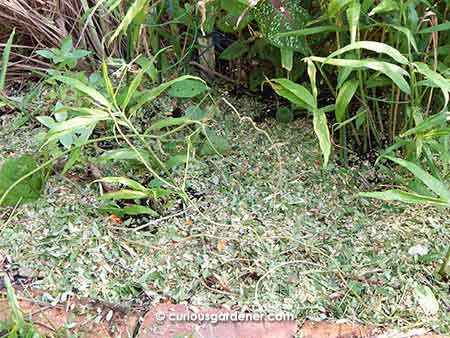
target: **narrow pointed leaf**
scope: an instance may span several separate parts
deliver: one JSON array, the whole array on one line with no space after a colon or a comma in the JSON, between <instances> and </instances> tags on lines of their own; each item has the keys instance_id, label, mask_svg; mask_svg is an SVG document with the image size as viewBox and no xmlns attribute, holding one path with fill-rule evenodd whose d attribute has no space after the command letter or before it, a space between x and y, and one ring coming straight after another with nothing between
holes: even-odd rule
<instances>
[{"instance_id":1,"label":"narrow pointed leaf","mask_svg":"<svg viewBox=\"0 0 450 338\"><path fill-rule=\"evenodd\" d=\"M408 76L408 74L405 70L398 66L390 63L372 60L358 60L338 59L334 59L319 57L310 57L308 58L314 61L337 66L343 67L360 68L368 68L382 73L389 77L404 93L411 94L410 86L403 76Z\"/></svg>"},{"instance_id":2,"label":"narrow pointed leaf","mask_svg":"<svg viewBox=\"0 0 450 338\"><path fill-rule=\"evenodd\" d=\"M408 59L401 54L398 50L386 44L380 42L372 41L359 41L350 44L332 53L328 58L333 58L349 51L357 49L364 49L372 51L378 53L382 54L386 54L399 63L404 64L408 64Z\"/></svg>"},{"instance_id":3,"label":"narrow pointed leaf","mask_svg":"<svg viewBox=\"0 0 450 338\"><path fill-rule=\"evenodd\" d=\"M336 109L335 113L336 115L336 119L338 122L342 122L346 114L347 108L355 93L358 87L359 82L356 80L347 80L344 84L339 91L336 101Z\"/></svg>"},{"instance_id":4,"label":"narrow pointed leaf","mask_svg":"<svg viewBox=\"0 0 450 338\"><path fill-rule=\"evenodd\" d=\"M447 185L442 182L436 178L429 174L417 165L411 162L398 158L386 156L386 158L400 165L409 171L418 179L423 183L433 192L441 198L445 200L450 205L450 191Z\"/></svg>"}]
</instances>

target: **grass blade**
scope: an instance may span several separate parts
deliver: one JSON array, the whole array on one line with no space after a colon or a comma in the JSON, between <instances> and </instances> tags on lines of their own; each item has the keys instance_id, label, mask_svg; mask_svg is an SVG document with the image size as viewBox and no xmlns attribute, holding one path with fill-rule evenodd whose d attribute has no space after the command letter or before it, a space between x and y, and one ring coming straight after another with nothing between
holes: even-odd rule
<instances>
[{"instance_id":1,"label":"grass blade","mask_svg":"<svg viewBox=\"0 0 450 338\"><path fill-rule=\"evenodd\" d=\"M5 84L7 70L9 59L11 49L13 40L15 34L15 30L13 30L13 31L9 37L5 46L2 57L2 62L0 72L0 92L2 92L4 88Z\"/></svg>"}]
</instances>

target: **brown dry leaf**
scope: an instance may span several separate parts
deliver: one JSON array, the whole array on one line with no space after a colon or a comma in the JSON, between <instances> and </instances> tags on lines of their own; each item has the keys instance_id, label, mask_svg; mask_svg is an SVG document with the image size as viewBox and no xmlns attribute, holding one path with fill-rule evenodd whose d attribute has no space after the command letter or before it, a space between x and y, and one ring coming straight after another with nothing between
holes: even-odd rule
<instances>
[{"instance_id":1,"label":"brown dry leaf","mask_svg":"<svg viewBox=\"0 0 450 338\"><path fill-rule=\"evenodd\" d=\"M217 249L219 252L223 252L226 249L227 241L223 239L221 240L219 240L217 244Z\"/></svg>"},{"instance_id":2,"label":"brown dry leaf","mask_svg":"<svg viewBox=\"0 0 450 338\"><path fill-rule=\"evenodd\" d=\"M108 218L108 220L114 224L119 225L121 225L123 222L123 220L119 217L113 214L111 214Z\"/></svg>"}]
</instances>

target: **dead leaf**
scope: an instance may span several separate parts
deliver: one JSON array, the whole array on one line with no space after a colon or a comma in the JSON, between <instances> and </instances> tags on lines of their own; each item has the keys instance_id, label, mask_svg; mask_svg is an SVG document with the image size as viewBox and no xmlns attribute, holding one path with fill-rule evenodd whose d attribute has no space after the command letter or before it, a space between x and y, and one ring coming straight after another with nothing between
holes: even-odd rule
<instances>
[{"instance_id":1,"label":"dead leaf","mask_svg":"<svg viewBox=\"0 0 450 338\"><path fill-rule=\"evenodd\" d=\"M222 239L223 240L219 240L217 244L217 250L220 252L222 252L226 249L227 241Z\"/></svg>"}]
</instances>

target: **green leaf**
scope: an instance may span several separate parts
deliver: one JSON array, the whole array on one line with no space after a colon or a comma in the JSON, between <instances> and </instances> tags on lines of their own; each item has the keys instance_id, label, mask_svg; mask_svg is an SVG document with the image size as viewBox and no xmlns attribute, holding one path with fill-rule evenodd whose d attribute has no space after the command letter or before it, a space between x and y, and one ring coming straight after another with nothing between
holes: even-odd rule
<instances>
[{"instance_id":1,"label":"green leaf","mask_svg":"<svg viewBox=\"0 0 450 338\"><path fill-rule=\"evenodd\" d=\"M123 208L121 208L122 212L127 215L142 215L159 216L159 214L154 210L148 207L140 205L132 204L134 205L128 205Z\"/></svg>"},{"instance_id":2,"label":"green leaf","mask_svg":"<svg viewBox=\"0 0 450 338\"><path fill-rule=\"evenodd\" d=\"M146 150L142 149L137 149L138 153L130 148L118 148L120 149L115 149L107 151L97 158L97 161L101 162L114 161L124 161L135 160L140 162L142 156L146 162L150 162L152 165L156 165L154 158L150 156L150 155ZM141 157L137 154L140 153Z\"/></svg>"},{"instance_id":3,"label":"green leaf","mask_svg":"<svg viewBox=\"0 0 450 338\"><path fill-rule=\"evenodd\" d=\"M324 25L326 26L311 27L298 30L285 32L274 35L276 37L281 37L298 36L298 37L302 36L306 36L325 33L334 32L340 32L345 30L335 25Z\"/></svg>"},{"instance_id":4,"label":"green leaf","mask_svg":"<svg viewBox=\"0 0 450 338\"><path fill-rule=\"evenodd\" d=\"M355 93L358 87L359 83L357 80L347 80L344 84L340 89L336 101L336 108L335 113L337 122L342 122L344 119L346 114L347 108Z\"/></svg>"},{"instance_id":5,"label":"green leaf","mask_svg":"<svg viewBox=\"0 0 450 338\"><path fill-rule=\"evenodd\" d=\"M319 144L324 158L324 167L326 167L328 163L331 152L331 141L326 116L324 112L320 110L314 109L313 114L313 120L314 130L319 140Z\"/></svg>"},{"instance_id":6,"label":"green leaf","mask_svg":"<svg viewBox=\"0 0 450 338\"><path fill-rule=\"evenodd\" d=\"M428 315L436 315L439 311L439 304L432 290L428 286L419 284L415 287L414 292L415 297L422 310Z\"/></svg>"},{"instance_id":7,"label":"green leaf","mask_svg":"<svg viewBox=\"0 0 450 338\"><path fill-rule=\"evenodd\" d=\"M49 137L59 133L66 132L74 131L80 128L85 128L97 123L102 120L107 120L107 116L102 118L100 117L88 116L90 117L75 117L71 119L57 123L51 128L49 132Z\"/></svg>"},{"instance_id":8,"label":"green leaf","mask_svg":"<svg viewBox=\"0 0 450 338\"><path fill-rule=\"evenodd\" d=\"M142 92L137 99L137 103L133 106L132 111L134 112L136 111L145 104L152 101L160 95L166 90L175 84L187 80L194 80L204 82L203 80L197 77L192 76L188 75L185 75L164 83L152 89ZM205 86L206 88L206 83Z\"/></svg>"},{"instance_id":9,"label":"green leaf","mask_svg":"<svg viewBox=\"0 0 450 338\"><path fill-rule=\"evenodd\" d=\"M351 43L355 43L357 39L358 28L359 24L361 10L361 6L359 1L353 1L352 5L347 9L347 16L349 27L351 39Z\"/></svg>"},{"instance_id":10,"label":"green leaf","mask_svg":"<svg viewBox=\"0 0 450 338\"><path fill-rule=\"evenodd\" d=\"M436 85L440 88L444 96L445 102L445 104L442 110L443 111L447 108L449 101L450 84L443 76L429 68L425 63L417 62L414 65L419 73L423 74L424 75Z\"/></svg>"},{"instance_id":11,"label":"green leaf","mask_svg":"<svg viewBox=\"0 0 450 338\"><path fill-rule=\"evenodd\" d=\"M67 161L64 166L63 171L62 169L61 175L63 175L70 170L79 159L81 155L81 148L75 148L71 153Z\"/></svg>"},{"instance_id":12,"label":"green leaf","mask_svg":"<svg viewBox=\"0 0 450 338\"><path fill-rule=\"evenodd\" d=\"M376 14L380 14L393 11L399 10L399 2L396 0L384 0L374 8L373 10L367 15L372 16Z\"/></svg>"},{"instance_id":13,"label":"green leaf","mask_svg":"<svg viewBox=\"0 0 450 338\"><path fill-rule=\"evenodd\" d=\"M50 129L51 128L55 126L56 124L55 120L51 117L47 116L40 116L36 117L36 121L37 120L46 127Z\"/></svg>"},{"instance_id":14,"label":"green leaf","mask_svg":"<svg viewBox=\"0 0 450 338\"><path fill-rule=\"evenodd\" d=\"M314 96L310 92L310 91L303 86L292 81L287 79L280 78L278 79L272 79L268 82L277 93L279 95L304 108L308 109L312 111L316 107Z\"/></svg>"},{"instance_id":15,"label":"green leaf","mask_svg":"<svg viewBox=\"0 0 450 338\"><path fill-rule=\"evenodd\" d=\"M44 179L42 173L39 171L29 177L18 184L5 196L5 194L10 187L17 181L37 168L39 164L30 156L26 155L15 159L7 159L0 170L0 201L3 200L0 205L16 205L19 201L24 202L31 202L36 200L40 197L44 183Z\"/></svg>"},{"instance_id":16,"label":"green leaf","mask_svg":"<svg viewBox=\"0 0 450 338\"><path fill-rule=\"evenodd\" d=\"M118 35L122 32L126 31L128 27L139 14L147 7L148 1L149 0L135 0L131 6L129 8L126 14L123 18L116 30L114 32L110 39L110 43L116 39Z\"/></svg>"},{"instance_id":17,"label":"green leaf","mask_svg":"<svg viewBox=\"0 0 450 338\"><path fill-rule=\"evenodd\" d=\"M431 129L445 125L446 125L448 117L448 113L447 112L444 112L437 114L430 117L425 120L413 128L400 135L402 138L417 134L423 133L428 131Z\"/></svg>"},{"instance_id":18,"label":"green leaf","mask_svg":"<svg viewBox=\"0 0 450 338\"><path fill-rule=\"evenodd\" d=\"M130 101L136 93L137 90L139 86L140 85L145 72L145 69L141 69L138 73L133 79L128 88L126 96L121 105L122 110L125 110L128 105Z\"/></svg>"},{"instance_id":19,"label":"green leaf","mask_svg":"<svg viewBox=\"0 0 450 338\"><path fill-rule=\"evenodd\" d=\"M118 191L107 193L101 196L102 199L126 200L142 199L145 198L149 197L148 193L145 193L141 191L136 191L128 189L123 189Z\"/></svg>"},{"instance_id":20,"label":"green leaf","mask_svg":"<svg viewBox=\"0 0 450 338\"><path fill-rule=\"evenodd\" d=\"M192 79L188 79L181 81L177 82L172 85L168 92L168 94L174 97L183 98L191 98L199 95L208 89L205 82Z\"/></svg>"},{"instance_id":21,"label":"green leaf","mask_svg":"<svg viewBox=\"0 0 450 338\"><path fill-rule=\"evenodd\" d=\"M420 34L425 34L444 31L450 30L450 22L446 22L441 24L440 24L430 27L423 29L418 32Z\"/></svg>"},{"instance_id":22,"label":"green leaf","mask_svg":"<svg viewBox=\"0 0 450 338\"><path fill-rule=\"evenodd\" d=\"M248 44L243 41L239 40L237 40L230 45L220 54L219 59L226 60L228 61L237 59L241 57L248 52L249 48Z\"/></svg>"},{"instance_id":23,"label":"green leaf","mask_svg":"<svg viewBox=\"0 0 450 338\"><path fill-rule=\"evenodd\" d=\"M15 33L15 29L14 28L8 39L3 51L2 60L0 71L0 92L2 92L4 88L5 84L7 69L8 66L10 53Z\"/></svg>"},{"instance_id":24,"label":"green leaf","mask_svg":"<svg viewBox=\"0 0 450 338\"><path fill-rule=\"evenodd\" d=\"M425 196L407 192L400 190L395 189L381 192L365 192L357 194L362 197L378 199L388 201L397 201L405 203L414 204L427 204L439 207L450 207L450 205L444 199Z\"/></svg>"},{"instance_id":25,"label":"green leaf","mask_svg":"<svg viewBox=\"0 0 450 338\"><path fill-rule=\"evenodd\" d=\"M211 130L206 130L205 137L206 135L206 140L201 149L201 153L204 155L224 154L231 149L231 147L226 137L219 135Z\"/></svg>"},{"instance_id":26,"label":"green leaf","mask_svg":"<svg viewBox=\"0 0 450 338\"><path fill-rule=\"evenodd\" d=\"M279 48L291 49L299 52L305 55L309 54L305 38L302 36L295 36L289 35L280 37L280 33L302 30L305 26L311 20L311 16L306 9L301 6L302 2L297 0L282 0L282 7L280 1L259 1L257 5L252 11L255 18L258 24L259 29L263 36L273 45Z\"/></svg>"},{"instance_id":27,"label":"green leaf","mask_svg":"<svg viewBox=\"0 0 450 338\"><path fill-rule=\"evenodd\" d=\"M405 93L410 94L411 92L410 87L408 83L403 76L408 76L408 74L405 70L398 66L390 63L372 60L371 59L365 60L332 59L328 58L318 57L308 57L313 61L319 62L323 63L342 67L361 68L366 68L381 72L387 76Z\"/></svg>"},{"instance_id":28,"label":"green leaf","mask_svg":"<svg viewBox=\"0 0 450 338\"><path fill-rule=\"evenodd\" d=\"M82 82L76 79L68 77L57 75L53 78L68 85L89 96L95 101L101 105L109 109L112 109L112 106L110 102L101 94L96 90L93 88L86 85Z\"/></svg>"},{"instance_id":29,"label":"green leaf","mask_svg":"<svg viewBox=\"0 0 450 338\"><path fill-rule=\"evenodd\" d=\"M418 50L416 42L414 36L411 31L411 30L405 27L401 26L390 25L393 27L393 28L401 32L406 36L408 40L408 44L410 44L417 53L418 51Z\"/></svg>"},{"instance_id":30,"label":"green leaf","mask_svg":"<svg viewBox=\"0 0 450 338\"><path fill-rule=\"evenodd\" d=\"M166 161L165 165L169 168L174 168L182 165L186 163L187 159L187 158L186 154L179 154L177 155L172 156Z\"/></svg>"},{"instance_id":31,"label":"green leaf","mask_svg":"<svg viewBox=\"0 0 450 338\"><path fill-rule=\"evenodd\" d=\"M447 185L436 178L429 174L417 165L411 162L398 158L391 157L386 155L386 158L400 165L409 171L418 179L424 183L430 190L443 199L450 205L450 191Z\"/></svg>"},{"instance_id":32,"label":"green leaf","mask_svg":"<svg viewBox=\"0 0 450 338\"><path fill-rule=\"evenodd\" d=\"M42 50L40 50L36 51L36 55L37 54L40 56L46 58L44 59L48 59L52 60L55 54L50 50L46 49Z\"/></svg>"},{"instance_id":33,"label":"green leaf","mask_svg":"<svg viewBox=\"0 0 450 338\"><path fill-rule=\"evenodd\" d=\"M331 0L328 5L328 16L329 18L333 18L348 5L354 0Z\"/></svg>"},{"instance_id":34,"label":"green leaf","mask_svg":"<svg viewBox=\"0 0 450 338\"><path fill-rule=\"evenodd\" d=\"M281 48L280 51L281 57L281 61L282 67L288 71L289 72L291 72L293 68L293 65L294 51L290 49Z\"/></svg>"},{"instance_id":35,"label":"green leaf","mask_svg":"<svg viewBox=\"0 0 450 338\"><path fill-rule=\"evenodd\" d=\"M408 59L401 54L398 50L386 44L378 42L372 41L357 41L359 42L352 43L332 53L328 58L333 58L342 54L349 51L357 49L364 49L379 53L388 55L399 63L407 65L409 63Z\"/></svg>"},{"instance_id":36,"label":"green leaf","mask_svg":"<svg viewBox=\"0 0 450 338\"><path fill-rule=\"evenodd\" d=\"M121 184L137 191L140 191L145 193L148 194L148 189L136 181L125 177L104 177L93 182L93 183L98 182L102 182L114 184Z\"/></svg>"},{"instance_id":37,"label":"green leaf","mask_svg":"<svg viewBox=\"0 0 450 338\"><path fill-rule=\"evenodd\" d=\"M162 119L152 124L147 130L147 131L154 130L158 130L169 127L195 123L195 121L194 121L189 118L184 116L185 117L173 118L175 117L170 117Z\"/></svg>"},{"instance_id":38,"label":"green leaf","mask_svg":"<svg viewBox=\"0 0 450 338\"><path fill-rule=\"evenodd\" d=\"M150 77L153 82L157 81L158 77L158 72L153 59L150 59L142 55L136 60L136 63L143 69L145 69L146 74Z\"/></svg>"}]
</instances>

